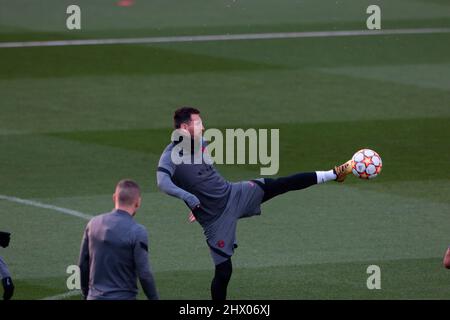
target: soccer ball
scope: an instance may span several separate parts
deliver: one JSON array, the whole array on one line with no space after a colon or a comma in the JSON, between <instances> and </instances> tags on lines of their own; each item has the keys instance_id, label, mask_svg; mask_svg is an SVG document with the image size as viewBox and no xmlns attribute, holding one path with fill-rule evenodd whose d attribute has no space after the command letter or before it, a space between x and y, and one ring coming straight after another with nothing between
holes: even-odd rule
<instances>
[{"instance_id":1,"label":"soccer ball","mask_svg":"<svg viewBox=\"0 0 450 320\"><path fill-rule=\"evenodd\" d=\"M352 158L353 161L352 166L352 170L353 174L359 178L364 179L372 179L376 177L380 174L382 167L382 162L381 158L378 153L370 149L361 149L354 154Z\"/></svg>"}]
</instances>

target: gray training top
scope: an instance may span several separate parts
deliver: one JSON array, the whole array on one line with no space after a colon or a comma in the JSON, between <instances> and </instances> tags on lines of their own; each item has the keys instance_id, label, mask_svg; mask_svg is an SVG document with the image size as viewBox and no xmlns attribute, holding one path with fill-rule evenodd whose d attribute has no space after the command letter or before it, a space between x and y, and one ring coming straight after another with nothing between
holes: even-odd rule
<instances>
[{"instance_id":1,"label":"gray training top","mask_svg":"<svg viewBox=\"0 0 450 320\"><path fill-rule=\"evenodd\" d=\"M159 299L148 258L148 238L146 229L141 225L136 223L133 218L127 212L120 210L115 210L110 213L102 214L91 219L87 225L82 242L79 263L81 275L81 288L84 296L89 300L123 300L136 299L138 291L137 284L137 276L148 299Z\"/></svg>"},{"instance_id":2,"label":"gray training top","mask_svg":"<svg viewBox=\"0 0 450 320\"><path fill-rule=\"evenodd\" d=\"M164 150L160 158L157 171L157 181L159 189L168 194L183 200L191 210L200 204L200 209L196 211L196 218L202 226L208 225L216 220L224 210L228 201L231 189L231 183L227 181L222 177L211 163L206 147L206 142L202 142L202 160L200 164L188 163L175 164L172 160L171 155L172 151L176 144L172 142Z\"/></svg>"},{"instance_id":3,"label":"gray training top","mask_svg":"<svg viewBox=\"0 0 450 320\"><path fill-rule=\"evenodd\" d=\"M0 255L0 279L11 277L10 273L6 264Z\"/></svg>"}]
</instances>

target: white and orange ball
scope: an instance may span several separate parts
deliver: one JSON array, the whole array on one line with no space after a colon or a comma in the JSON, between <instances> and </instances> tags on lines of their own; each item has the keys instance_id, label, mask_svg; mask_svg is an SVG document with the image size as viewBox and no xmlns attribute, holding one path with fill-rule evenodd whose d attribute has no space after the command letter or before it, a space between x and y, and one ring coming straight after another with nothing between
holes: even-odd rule
<instances>
[{"instance_id":1,"label":"white and orange ball","mask_svg":"<svg viewBox=\"0 0 450 320\"><path fill-rule=\"evenodd\" d=\"M353 174L359 178L364 179L372 179L378 176L382 169L382 160L378 153L370 149L361 149L354 154L352 158L353 161L352 166L352 170Z\"/></svg>"}]
</instances>

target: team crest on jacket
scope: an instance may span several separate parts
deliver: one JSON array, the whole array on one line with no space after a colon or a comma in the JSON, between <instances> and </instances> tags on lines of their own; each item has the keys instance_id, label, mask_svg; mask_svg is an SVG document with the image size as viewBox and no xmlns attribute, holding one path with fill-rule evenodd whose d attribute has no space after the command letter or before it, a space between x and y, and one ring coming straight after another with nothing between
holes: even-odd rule
<instances>
[{"instance_id":1,"label":"team crest on jacket","mask_svg":"<svg viewBox=\"0 0 450 320\"><path fill-rule=\"evenodd\" d=\"M224 240L220 240L217 242L217 246L220 248L222 248L226 245L225 244Z\"/></svg>"}]
</instances>

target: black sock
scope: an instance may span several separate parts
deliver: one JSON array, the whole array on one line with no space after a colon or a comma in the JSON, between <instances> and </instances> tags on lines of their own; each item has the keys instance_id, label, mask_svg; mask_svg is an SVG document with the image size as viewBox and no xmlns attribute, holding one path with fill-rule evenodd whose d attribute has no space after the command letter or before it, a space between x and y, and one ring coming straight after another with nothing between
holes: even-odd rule
<instances>
[{"instance_id":1,"label":"black sock","mask_svg":"<svg viewBox=\"0 0 450 320\"><path fill-rule=\"evenodd\" d=\"M211 284L211 294L212 300L218 301L222 301L226 300L227 291L227 287L231 277L232 271L232 266L231 259L226 260L226 261L215 266L215 274Z\"/></svg>"},{"instance_id":2,"label":"black sock","mask_svg":"<svg viewBox=\"0 0 450 320\"><path fill-rule=\"evenodd\" d=\"M269 178L265 178L263 183L257 180L253 181L263 188L264 192L264 196L262 202L264 202L274 197L287 192L290 191L303 189L313 185L317 184L317 176L315 172L310 172L306 173L298 173L290 176L277 178L275 179Z\"/></svg>"}]
</instances>

